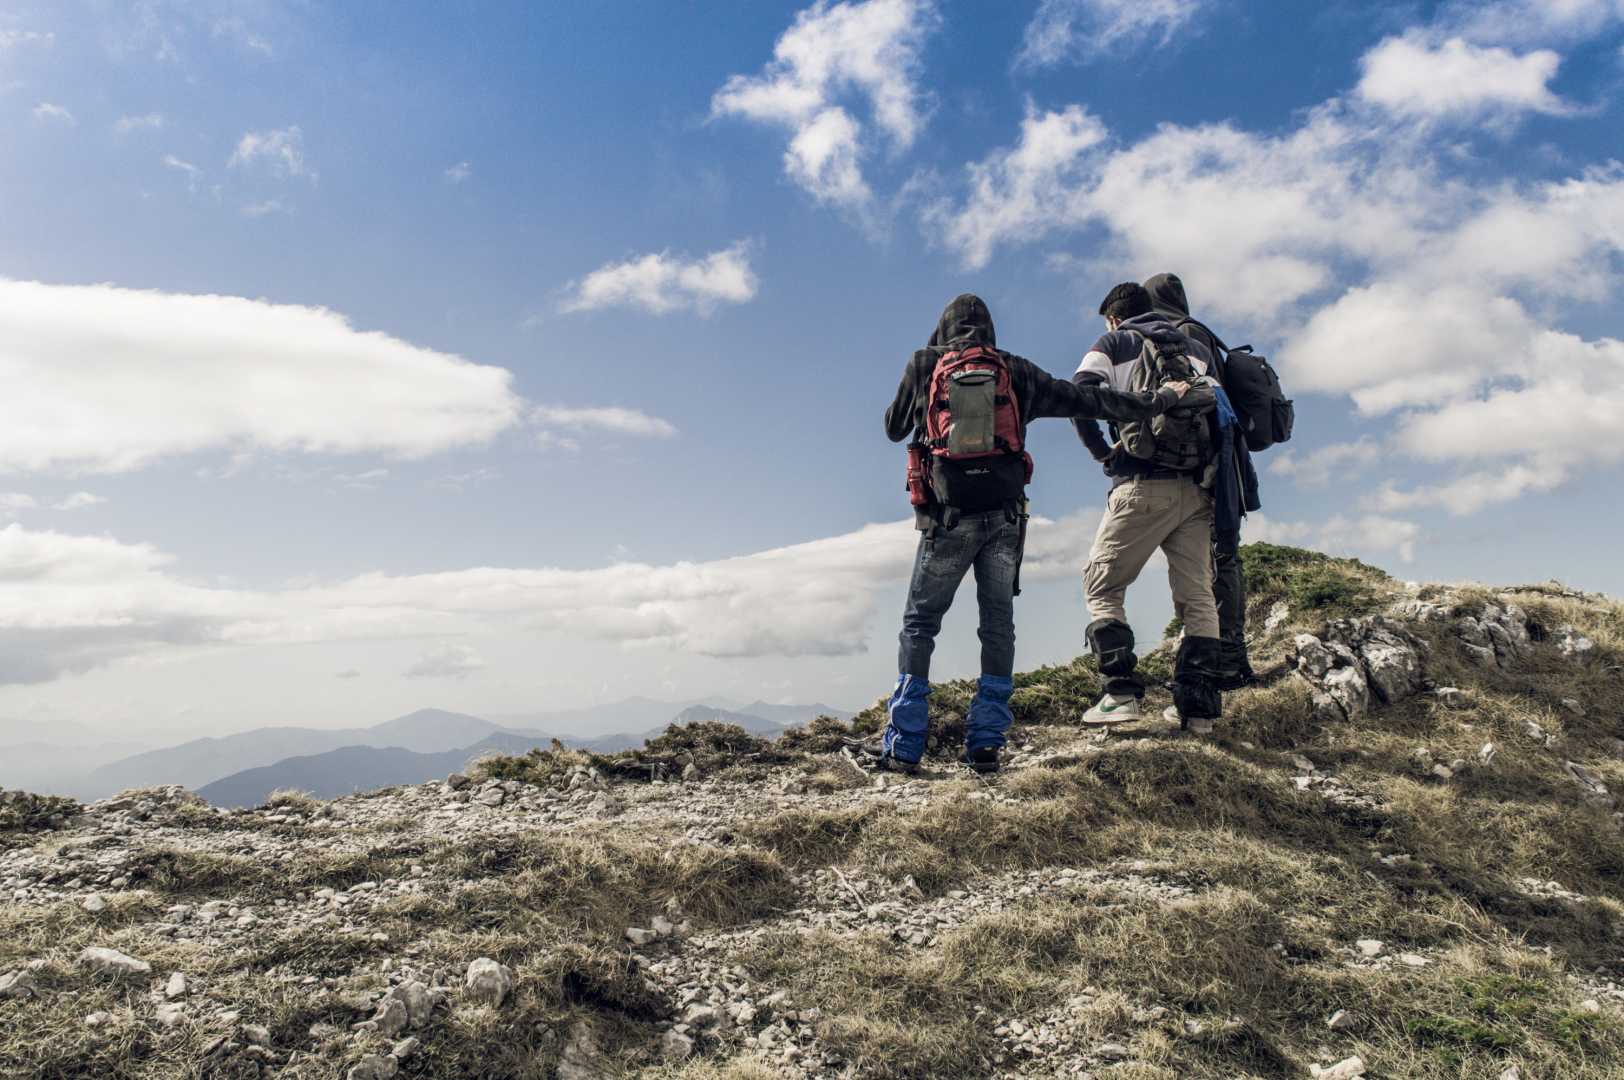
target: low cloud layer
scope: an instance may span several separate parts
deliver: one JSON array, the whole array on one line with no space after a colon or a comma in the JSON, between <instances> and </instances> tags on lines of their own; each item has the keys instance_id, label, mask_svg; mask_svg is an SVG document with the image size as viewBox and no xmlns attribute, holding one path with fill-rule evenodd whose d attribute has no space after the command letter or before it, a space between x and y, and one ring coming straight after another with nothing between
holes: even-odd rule
<instances>
[{"instance_id":1,"label":"low cloud layer","mask_svg":"<svg viewBox=\"0 0 1624 1080\"><path fill-rule=\"evenodd\" d=\"M507 370L416 346L385 334L357 330L335 311L232 297L139 291L106 285L68 286L0 280L0 365L8 395L8 422L0 427L0 471L122 472L174 455L211 450L389 454L410 459L485 441L520 421L522 409Z\"/></svg>"}]
</instances>

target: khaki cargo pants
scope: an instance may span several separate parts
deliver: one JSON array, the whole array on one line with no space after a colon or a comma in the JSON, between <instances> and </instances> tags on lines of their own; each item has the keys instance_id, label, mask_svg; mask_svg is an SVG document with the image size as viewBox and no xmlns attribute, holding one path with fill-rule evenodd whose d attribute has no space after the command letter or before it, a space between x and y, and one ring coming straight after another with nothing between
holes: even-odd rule
<instances>
[{"instance_id":1,"label":"khaki cargo pants","mask_svg":"<svg viewBox=\"0 0 1624 1080\"><path fill-rule=\"evenodd\" d=\"M1111 492L1084 575L1085 599L1091 619L1127 622L1123 600L1128 586L1134 582L1157 547L1165 552L1176 615L1183 621L1186 636L1219 638L1219 623L1213 591L1212 548L1213 498L1188 477L1158 479L1139 478L1123 482Z\"/></svg>"}]
</instances>

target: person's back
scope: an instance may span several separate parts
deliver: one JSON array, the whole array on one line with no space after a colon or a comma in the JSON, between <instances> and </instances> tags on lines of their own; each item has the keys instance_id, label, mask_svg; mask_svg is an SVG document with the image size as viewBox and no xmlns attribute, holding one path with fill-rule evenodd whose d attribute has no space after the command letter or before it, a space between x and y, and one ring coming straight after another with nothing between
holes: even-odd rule
<instances>
[{"instance_id":1,"label":"person's back","mask_svg":"<svg viewBox=\"0 0 1624 1080\"><path fill-rule=\"evenodd\" d=\"M1245 639L1246 599L1244 572L1239 553L1242 519L1247 512L1260 509L1257 474L1245 439L1230 435L1215 475L1213 544L1214 590L1220 625L1219 688L1237 689L1254 681ZM1206 325L1192 316L1184 284L1177 274L1163 272L1144 281L1156 313L1163 316L1190 339L1202 345L1218 365L1213 372L1224 382L1225 352L1221 342Z\"/></svg>"},{"instance_id":2,"label":"person's back","mask_svg":"<svg viewBox=\"0 0 1624 1080\"><path fill-rule=\"evenodd\" d=\"M1120 430L1114 445L1106 443L1095 424L1077 425L1093 456L1104 463L1113 485L1083 580L1090 620L1087 637L1106 681L1104 696L1085 716L1085 722L1099 724L1138 719L1145 687L1137 672L1134 635L1126 620L1125 593L1156 549L1167 558L1175 611L1186 631L1175 660L1174 687L1175 713L1183 724L1202 730L1219 716L1220 700L1214 684L1219 651L1217 613L1212 594L1211 539L1212 497L1202 485L1210 466L1211 440L1203 435L1198 452L1171 452L1163 440L1207 432L1207 417L1218 408L1214 387L1202 384L1180 403L1175 420L1152 426L1151 434ZM1082 385L1144 386L1151 366L1204 373L1212 369L1210 354L1153 311L1150 293L1132 281L1113 288L1099 307L1108 329L1085 355L1072 381Z\"/></svg>"},{"instance_id":3,"label":"person's back","mask_svg":"<svg viewBox=\"0 0 1624 1080\"><path fill-rule=\"evenodd\" d=\"M973 569L976 577L982 674L966 720L965 762L981 771L994 771L1012 718L1007 701L1013 689L1014 640L1013 598L1016 594L1026 520L1024 489L1032 465L1024 449L1026 424L1042 417L1104 416L1125 422L1142 421L1176 401L1181 389L1137 395L1058 381L1026 359L999 349L990 312L981 298L965 293L948 304L927 346L911 356L885 418L886 434L894 443L913 436L909 469L922 468L929 475L910 479L920 537L899 639L898 678L888 705L888 724L876 753L883 767L916 768L925 750L928 731L929 664L942 621L965 574ZM974 447L963 447L961 424L974 426L979 433ZM978 381L955 389L946 377L963 373Z\"/></svg>"}]
</instances>

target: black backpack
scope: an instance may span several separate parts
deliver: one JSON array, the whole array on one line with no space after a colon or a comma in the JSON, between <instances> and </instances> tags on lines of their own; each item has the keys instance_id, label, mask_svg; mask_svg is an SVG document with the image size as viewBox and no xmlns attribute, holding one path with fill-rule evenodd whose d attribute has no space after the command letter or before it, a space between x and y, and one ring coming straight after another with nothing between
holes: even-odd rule
<instances>
[{"instance_id":1,"label":"black backpack","mask_svg":"<svg viewBox=\"0 0 1624 1080\"><path fill-rule=\"evenodd\" d=\"M1284 394L1277 374L1265 357L1255 354L1250 345L1229 349L1207 326L1192 318L1185 318L1176 325L1180 329L1190 324L1199 327L1211 338L1223 355L1220 367L1222 385L1238 417L1248 448L1256 453L1290 440L1294 423L1294 404Z\"/></svg>"}]
</instances>

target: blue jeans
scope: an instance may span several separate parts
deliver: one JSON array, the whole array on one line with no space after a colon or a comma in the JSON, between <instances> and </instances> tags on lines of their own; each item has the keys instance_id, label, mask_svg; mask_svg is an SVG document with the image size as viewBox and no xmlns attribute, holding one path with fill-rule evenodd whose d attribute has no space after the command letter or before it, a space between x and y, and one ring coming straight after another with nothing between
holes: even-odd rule
<instances>
[{"instance_id":1,"label":"blue jeans","mask_svg":"<svg viewBox=\"0 0 1624 1080\"><path fill-rule=\"evenodd\" d=\"M1007 678L1013 674L1015 644L1013 590L1019 558L1019 523L1001 510L963 515L951 529L937 528L921 533L899 640L898 672L927 680L936 637L964 574L974 567L980 616L978 633L982 644L981 674Z\"/></svg>"}]
</instances>

